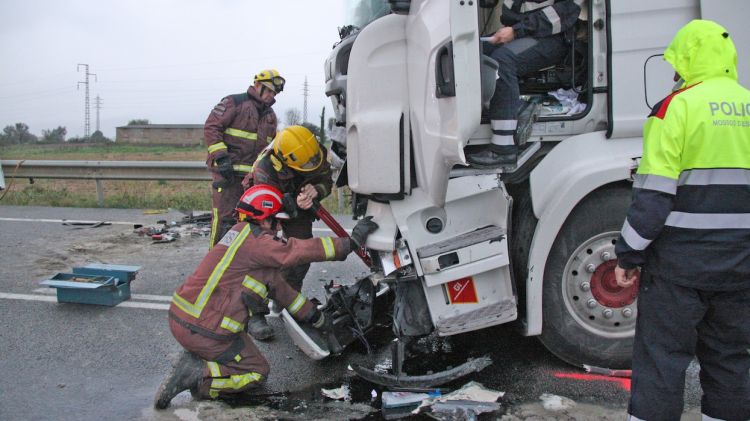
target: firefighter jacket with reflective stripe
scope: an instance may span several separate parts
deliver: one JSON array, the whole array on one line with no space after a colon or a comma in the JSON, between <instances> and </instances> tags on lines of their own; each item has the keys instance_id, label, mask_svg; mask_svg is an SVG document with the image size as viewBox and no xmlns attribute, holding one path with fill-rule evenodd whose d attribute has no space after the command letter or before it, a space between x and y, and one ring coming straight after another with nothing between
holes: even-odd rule
<instances>
[{"instance_id":1,"label":"firefighter jacket with reflective stripe","mask_svg":"<svg viewBox=\"0 0 750 421\"><path fill-rule=\"evenodd\" d=\"M655 106L645 125L643 155L634 181L633 202L628 211L616 249L620 266L627 269L642 265L653 274L687 287L708 290L730 290L750 288L750 91L737 84L736 53L730 38L709 24L704 32L684 34L681 30L665 53L665 58L686 81L686 87L670 95Z\"/></svg>"},{"instance_id":2,"label":"firefighter jacket with reflective stripe","mask_svg":"<svg viewBox=\"0 0 750 421\"><path fill-rule=\"evenodd\" d=\"M204 137L208 149L207 166L212 172L217 172L214 162L218 158L228 155L236 171L240 173L248 173L258 155L270 142L276 136L277 118L271 107L275 101L263 102L255 88L251 85L246 93L227 96L213 108L204 125Z\"/></svg>"},{"instance_id":3,"label":"firefighter jacket with reflective stripe","mask_svg":"<svg viewBox=\"0 0 750 421\"><path fill-rule=\"evenodd\" d=\"M580 1L568 0L504 0L502 10L501 21L504 26L513 26L515 38L530 37L538 38L545 37L565 32L573 27L580 13Z\"/></svg>"},{"instance_id":4,"label":"firefighter jacket with reflective stripe","mask_svg":"<svg viewBox=\"0 0 750 421\"><path fill-rule=\"evenodd\" d=\"M176 289L170 307L172 315L195 332L216 339L232 339L233 335L244 330L249 316L250 301L274 299L285 308L296 318L303 321L310 315L313 305L304 297L287 284L281 274L281 269L312 262L331 260L344 260L351 249L350 240L341 238L321 237L301 240L292 238L287 241L280 240L271 233L260 229L257 225L242 222L237 224L212 248L185 282Z\"/></svg>"},{"instance_id":5,"label":"firefighter jacket with reflective stripe","mask_svg":"<svg viewBox=\"0 0 750 421\"><path fill-rule=\"evenodd\" d=\"M297 172L285 165L273 155L273 151L269 148L260 155L253 168L251 176L252 180L251 185L264 184L268 184L274 186L284 193L291 193L295 198L303 186L309 184L313 185L318 192L318 196L316 200L321 200L330 194L333 184L332 173L330 164L327 158L327 148L320 146L323 153L323 161L318 169L307 173L303 172Z\"/></svg>"}]
</instances>

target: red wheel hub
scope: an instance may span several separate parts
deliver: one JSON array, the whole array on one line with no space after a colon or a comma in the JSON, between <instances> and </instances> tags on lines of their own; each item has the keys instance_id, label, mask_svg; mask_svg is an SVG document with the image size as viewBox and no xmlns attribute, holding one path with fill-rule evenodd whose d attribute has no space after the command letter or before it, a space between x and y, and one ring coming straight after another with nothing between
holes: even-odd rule
<instances>
[{"instance_id":1,"label":"red wheel hub","mask_svg":"<svg viewBox=\"0 0 750 421\"><path fill-rule=\"evenodd\" d=\"M635 301L638 292L639 276L635 283L629 287L625 288L618 286L616 282L614 270L617 262L616 260L610 260L599 265L593 274L590 281L592 296L601 304L607 307L614 308L620 308L631 304Z\"/></svg>"}]
</instances>

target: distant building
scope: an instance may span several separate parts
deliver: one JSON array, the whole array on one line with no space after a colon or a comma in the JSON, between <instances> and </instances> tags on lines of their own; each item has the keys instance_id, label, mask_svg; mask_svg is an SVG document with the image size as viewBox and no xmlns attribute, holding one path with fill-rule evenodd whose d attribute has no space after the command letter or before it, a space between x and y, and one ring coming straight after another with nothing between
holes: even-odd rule
<instances>
[{"instance_id":1,"label":"distant building","mask_svg":"<svg viewBox=\"0 0 750 421\"><path fill-rule=\"evenodd\" d=\"M203 124L149 124L145 125L132 125L116 127L116 143L122 143L157 145L170 145L191 146L203 144Z\"/></svg>"}]
</instances>

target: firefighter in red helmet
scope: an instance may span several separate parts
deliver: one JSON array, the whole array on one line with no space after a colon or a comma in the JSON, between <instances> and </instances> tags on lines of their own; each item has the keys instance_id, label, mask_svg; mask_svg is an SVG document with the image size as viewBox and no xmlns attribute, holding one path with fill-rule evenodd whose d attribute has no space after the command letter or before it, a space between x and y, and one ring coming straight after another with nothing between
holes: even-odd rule
<instances>
[{"instance_id":1,"label":"firefighter in red helmet","mask_svg":"<svg viewBox=\"0 0 750 421\"><path fill-rule=\"evenodd\" d=\"M194 272L174 293L169 312L169 324L172 334L185 350L173 369L156 394L154 406L163 410L178 393L188 390L198 399L215 398L225 394L235 394L257 387L266 379L270 370L268 363L245 331L247 322L255 307L267 304L269 299L274 299L298 320L326 332L330 322L310 301L287 284L281 273L282 268L313 262L331 260L344 260L349 253L365 242L368 235L378 227L373 221L363 220L350 239L325 237L283 240L277 237L277 220L285 216L282 211L282 194L276 188L266 185L256 185L247 190L242 196L236 208L239 220L207 254Z\"/></svg>"}]
</instances>

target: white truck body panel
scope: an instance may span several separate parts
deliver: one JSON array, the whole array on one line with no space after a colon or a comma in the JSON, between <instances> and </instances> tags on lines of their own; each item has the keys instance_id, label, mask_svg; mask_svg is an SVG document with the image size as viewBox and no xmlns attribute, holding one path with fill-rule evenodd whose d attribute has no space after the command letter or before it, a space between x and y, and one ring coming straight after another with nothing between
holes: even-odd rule
<instances>
[{"instance_id":1,"label":"white truck body panel","mask_svg":"<svg viewBox=\"0 0 750 421\"><path fill-rule=\"evenodd\" d=\"M618 1L611 1L611 37L612 49L611 53L612 69L611 81L612 127L612 138L641 136L645 119L650 111L643 96L644 88L643 67L646 60L651 55L662 54L678 29L691 20L699 17L698 0L640 0ZM658 69L648 74L650 99L654 100L651 105L668 95L673 85L672 78L674 72L669 65L662 66L654 65L648 68ZM663 61L657 57L653 61Z\"/></svg>"},{"instance_id":2,"label":"white truck body panel","mask_svg":"<svg viewBox=\"0 0 750 421\"><path fill-rule=\"evenodd\" d=\"M348 83L347 102L348 114L347 135L349 184L352 190L361 193L397 193L408 190L409 176L409 103L406 62L405 15L387 15L363 29L352 48L349 65L349 80L357 83ZM367 98L364 103L359 98Z\"/></svg>"}]
</instances>

